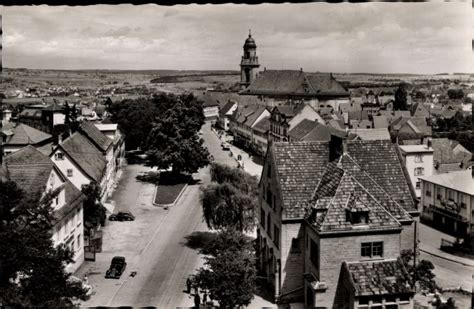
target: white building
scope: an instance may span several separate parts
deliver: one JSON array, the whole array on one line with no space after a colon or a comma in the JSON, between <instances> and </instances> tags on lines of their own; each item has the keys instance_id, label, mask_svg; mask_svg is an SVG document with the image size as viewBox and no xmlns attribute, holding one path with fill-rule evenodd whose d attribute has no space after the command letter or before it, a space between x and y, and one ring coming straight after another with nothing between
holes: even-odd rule
<instances>
[{"instance_id":1,"label":"white building","mask_svg":"<svg viewBox=\"0 0 474 309\"><path fill-rule=\"evenodd\" d=\"M83 203L84 195L75 187L52 161L45 155L32 146L27 146L16 152L5 157L5 165L10 179L31 196L38 194L38 198L42 199L49 192L53 194L52 205L54 218L53 235L52 237L54 245L64 244L74 253L73 262L66 266L66 271L73 272L81 266L84 260L84 256L83 239L84 235L83 212Z\"/></svg>"},{"instance_id":2,"label":"white building","mask_svg":"<svg viewBox=\"0 0 474 309\"><path fill-rule=\"evenodd\" d=\"M422 204L421 218L430 223L436 228L451 234L462 236L470 235L474 237L474 179L471 170L464 170L429 176L421 177L422 186L421 206Z\"/></svg>"},{"instance_id":3,"label":"white building","mask_svg":"<svg viewBox=\"0 0 474 309\"><path fill-rule=\"evenodd\" d=\"M404 163L410 177L411 182L415 190L417 198L421 198L421 182L420 177L425 176L429 176L433 175L433 148L427 145L400 145L399 147L401 151Z\"/></svg>"}]
</instances>

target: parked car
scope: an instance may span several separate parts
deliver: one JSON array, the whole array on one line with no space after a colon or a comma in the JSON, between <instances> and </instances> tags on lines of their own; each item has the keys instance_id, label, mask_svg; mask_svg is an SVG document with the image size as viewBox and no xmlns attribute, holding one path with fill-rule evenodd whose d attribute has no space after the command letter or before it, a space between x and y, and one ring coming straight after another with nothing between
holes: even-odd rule
<instances>
[{"instance_id":1,"label":"parked car","mask_svg":"<svg viewBox=\"0 0 474 309\"><path fill-rule=\"evenodd\" d=\"M222 149L225 150L230 150L230 147L228 143L223 142L221 145Z\"/></svg>"},{"instance_id":2,"label":"parked car","mask_svg":"<svg viewBox=\"0 0 474 309\"><path fill-rule=\"evenodd\" d=\"M109 269L106 272L105 278L119 279L125 269L127 264L125 258L126 257L116 256L112 259Z\"/></svg>"},{"instance_id":3,"label":"parked car","mask_svg":"<svg viewBox=\"0 0 474 309\"><path fill-rule=\"evenodd\" d=\"M135 219L135 217L131 212L127 211L122 211L117 213L109 215L109 220L112 221L134 221Z\"/></svg>"}]
</instances>

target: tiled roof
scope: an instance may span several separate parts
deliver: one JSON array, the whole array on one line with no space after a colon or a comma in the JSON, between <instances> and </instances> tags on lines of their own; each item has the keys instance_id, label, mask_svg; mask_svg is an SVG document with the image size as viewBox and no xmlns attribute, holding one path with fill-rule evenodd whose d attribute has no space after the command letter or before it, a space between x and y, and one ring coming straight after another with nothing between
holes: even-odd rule
<instances>
[{"instance_id":1,"label":"tiled roof","mask_svg":"<svg viewBox=\"0 0 474 309\"><path fill-rule=\"evenodd\" d=\"M305 136L314 128L317 126L317 121L313 121L308 119L303 119L302 121L298 123L295 127L288 132L288 136L296 140L300 140Z\"/></svg>"},{"instance_id":2,"label":"tiled roof","mask_svg":"<svg viewBox=\"0 0 474 309\"><path fill-rule=\"evenodd\" d=\"M409 126L413 132L414 133L422 134L425 136L431 136L432 134L432 128L427 124L426 119L427 118L421 117L400 117L393 119L390 125L390 129L396 131L402 130L400 129L405 126Z\"/></svg>"},{"instance_id":3,"label":"tiled roof","mask_svg":"<svg viewBox=\"0 0 474 309\"><path fill-rule=\"evenodd\" d=\"M219 112L224 115L228 113L232 108L235 104L237 104L236 102L230 101L228 102L221 108Z\"/></svg>"},{"instance_id":4,"label":"tiled roof","mask_svg":"<svg viewBox=\"0 0 474 309\"><path fill-rule=\"evenodd\" d=\"M354 161L350 155L344 154L339 160L340 166L345 170L349 170L351 174L385 209L390 212L390 214L398 220L403 221L412 220L408 212L383 189L367 172L363 171L359 165Z\"/></svg>"},{"instance_id":5,"label":"tiled roof","mask_svg":"<svg viewBox=\"0 0 474 309\"><path fill-rule=\"evenodd\" d=\"M54 165L50 158L38 151L35 147L29 145L5 157L5 163L9 177L13 181L17 183L17 185L30 194L31 193L38 193L43 191L49 178Z\"/></svg>"},{"instance_id":6,"label":"tiled roof","mask_svg":"<svg viewBox=\"0 0 474 309\"><path fill-rule=\"evenodd\" d=\"M47 106L42 110L47 111L55 111L62 112L65 108L64 106L57 103L58 102L53 102L53 103ZM70 107L72 108L72 104Z\"/></svg>"},{"instance_id":7,"label":"tiled roof","mask_svg":"<svg viewBox=\"0 0 474 309\"><path fill-rule=\"evenodd\" d=\"M337 95L348 96L349 92L336 80L332 76L332 74L328 73L307 73L306 75L309 83L315 92L316 91L319 95Z\"/></svg>"},{"instance_id":8,"label":"tiled roof","mask_svg":"<svg viewBox=\"0 0 474 309\"><path fill-rule=\"evenodd\" d=\"M381 115L379 116L373 116L373 121L374 127L375 129L382 128L388 128L389 124L388 123L387 117L385 115Z\"/></svg>"},{"instance_id":9,"label":"tiled roof","mask_svg":"<svg viewBox=\"0 0 474 309\"><path fill-rule=\"evenodd\" d=\"M367 172L377 184L378 184L400 204L406 211L417 211L414 202L416 198L409 189L409 182L403 172L402 165L396 151L394 144L387 140L357 141L347 141L347 151L363 171Z\"/></svg>"},{"instance_id":10,"label":"tiled roof","mask_svg":"<svg viewBox=\"0 0 474 309\"><path fill-rule=\"evenodd\" d=\"M53 137L49 134L48 134L22 123L19 123L16 127L12 126L11 129L13 134L6 140L5 145L26 145L30 144L32 145L47 141ZM2 132L4 128L3 127Z\"/></svg>"},{"instance_id":11,"label":"tiled roof","mask_svg":"<svg viewBox=\"0 0 474 309\"><path fill-rule=\"evenodd\" d=\"M310 132L301 139L304 141L330 141L331 139L331 135L334 135L343 138L345 138L347 134L344 130L340 130L327 125L321 124L318 123Z\"/></svg>"},{"instance_id":12,"label":"tiled roof","mask_svg":"<svg viewBox=\"0 0 474 309\"><path fill-rule=\"evenodd\" d=\"M80 125L80 129L102 152L106 152L108 149L112 144L112 140L110 139L104 134L92 123L85 121L87 122L82 122Z\"/></svg>"},{"instance_id":13,"label":"tiled roof","mask_svg":"<svg viewBox=\"0 0 474 309\"><path fill-rule=\"evenodd\" d=\"M357 128L359 129L350 129L350 132L356 134L362 140L389 140L391 139L390 134L387 128L371 129L361 129Z\"/></svg>"},{"instance_id":14,"label":"tiled roof","mask_svg":"<svg viewBox=\"0 0 474 309\"><path fill-rule=\"evenodd\" d=\"M320 179L329 160L329 150L328 143L322 142L282 142L284 143L275 142L270 149L273 162L273 166L275 166L282 196L283 208L283 218L303 218L304 214L304 207L298 203L310 199Z\"/></svg>"},{"instance_id":15,"label":"tiled roof","mask_svg":"<svg viewBox=\"0 0 474 309\"><path fill-rule=\"evenodd\" d=\"M345 126L344 121L344 119L340 119L336 120L332 119L333 120L329 120L327 124L332 127L336 129L343 130L344 130Z\"/></svg>"},{"instance_id":16,"label":"tiled roof","mask_svg":"<svg viewBox=\"0 0 474 309\"><path fill-rule=\"evenodd\" d=\"M252 104L248 104L250 105L239 105L235 112L233 117L237 123L241 123L242 124L246 122L248 117L254 113L256 111L257 111L260 106L261 105Z\"/></svg>"},{"instance_id":17,"label":"tiled roof","mask_svg":"<svg viewBox=\"0 0 474 309\"><path fill-rule=\"evenodd\" d=\"M265 106L261 106L259 105L257 109L253 113L248 116L245 122L245 125L249 126L247 127L252 127L257 119L267 110Z\"/></svg>"},{"instance_id":18,"label":"tiled roof","mask_svg":"<svg viewBox=\"0 0 474 309\"><path fill-rule=\"evenodd\" d=\"M356 111L352 111L348 112L349 118L351 120L367 120L369 119L368 115L368 111L366 110L360 110Z\"/></svg>"},{"instance_id":19,"label":"tiled roof","mask_svg":"<svg viewBox=\"0 0 474 309\"><path fill-rule=\"evenodd\" d=\"M327 204L326 210L319 218L313 214L308 217L308 221L320 232L350 231L357 230L361 230L400 229L400 224L355 178L349 171L344 171L342 176L339 178L340 172L334 177L339 179L336 190L333 182L328 186L319 186L318 191L328 187L330 192L334 194ZM347 210L353 211L357 210L368 211L368 218L367 222L363 227L359 224L353 224L347 217ZM334 173L327 171L329 177ZM317 210L311 210L312 213L317 212ZM316 192L315 197L321 193Z\"/></svg>"},{"instance_id":20,"label":"tiled roof","mask_svg":"<svg viewBox=\"0 0 474 309\"><path fill-rule=\"evenodd\" d=\"M106 166L106 162L102 154L97 147L84 136L80 132L75 132L72 136L66 139L63 143L59 145L80 167L87 175L99 183L101 179Z\"/></svg>"},{"instance_id":21,"label":"tiled roof","mask_svg":"<svg viewBox=\"0 0 474 309\"><path fill-rule=\"evenodd\" d=\"M343 262L343 266L349 277L355 296L366 296L405 293L414 293L409 284L408 285L409 279L407 272L400 259L392 260L357 262Z\"/></svg>"},{"instance_id":22,"label":"tiled roof","mask_svg":"<svg viewBox=\"0 0 474 309\"><path fill-rule=\"evenodd\" d=\"M264 117L253 126L253 129L260 132L265 133L269 131L270 129L270 116L265 116L267 117Z\"/></svg>"},{"instance_id":23,"label":"tiled roof","mask_svg":"<svg viewBox=\"0 0 474 309\"><path fill-rule=\"evenodd\" d=\"M429 117L429 112L428 110L423 103L419 102L416 102L416 103L412 105L410 110L411 112L411 116L418 117Z\"/></svg>"},{"instance_id":24,"label":"tiled roof","mask_svg":"<svg viewBox=\"0 0 474 309\"><path fill-rule=\"evenodd\" d=\"M460 152L455 152L451 146L452 141L447 138L432 138L433 158L435 165L437 163L441 165L446 164L454 164L453 168L456 168L453 170L461 170L461 167L457 168L454 166L462 162L464 166L472 159L472 155L468 152L458 151ZM445 167L446 171L450 171L454 169L452 169Z\"/></svg>"},{"instance_id":25,"label":"tiled roof","mask_svg":"<svg viewBox=\"0 0 474 309\"><path fill-rule=\"evenodd\" d=\"M259 73L257 77L250 86L239 93L243 94L264 95L280 95L323 96L348 96L349 94L332 76L331 74L325 73L307 73L296 70L266 70Z\"/></svg>"}]
</instances>

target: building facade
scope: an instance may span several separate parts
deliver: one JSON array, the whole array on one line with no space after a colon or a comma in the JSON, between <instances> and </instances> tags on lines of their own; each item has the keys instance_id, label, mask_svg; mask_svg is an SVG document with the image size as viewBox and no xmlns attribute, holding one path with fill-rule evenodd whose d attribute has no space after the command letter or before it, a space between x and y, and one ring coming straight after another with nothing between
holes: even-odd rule
<instances>
[{"instance_id":1,"label":"building facade","mask_svg":"<svg viewBox=\"0 0 474 309\"><path fill-rule=\"evenodd\" d=\"M400 145L399 147L401 151L405 166L410 176L410 179L416 193L416 195L419 199L421 196L421 182L420 177L425 176L430 177L433 173L433 148L428 144L426 145Z\"/></svg>"},{"instance_id":2,"label":"building facade","mask_svg":"<svg viewBox=\"0 0 474 309\"><path fill-rule=\"evenodd\" d=\"M468 236L474 236L474 180L471 171L464 170L423 177L420 178L422 194L421 197L421 216L423 220L435 228L455 236L465 237Z\"/></svg>"}]
</instances>

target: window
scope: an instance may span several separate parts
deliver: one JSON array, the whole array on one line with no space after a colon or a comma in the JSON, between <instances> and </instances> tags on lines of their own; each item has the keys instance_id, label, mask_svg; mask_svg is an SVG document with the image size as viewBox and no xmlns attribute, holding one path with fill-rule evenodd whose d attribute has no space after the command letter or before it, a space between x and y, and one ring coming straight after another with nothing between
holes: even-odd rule
<instances>
[{"instance_id":1,"label":"window","mask_svg":"<svg viewBox=\"0 0 474 309\"><path fill-rule=\"evenodd\" d=\"M58 195L55 199L55 205L57 206L59 203L59 199Z\"/></svg>"},{"instance_id":2,"label":"window","mask_svg":"<svg viewBox=\"0 0 474 309\"><path fill-rule=\"evenodd\" d=\"M426 187L425 191L425 195L429 197L431 197L431 188L430 184L426 183L425 184L425 189Z\"/></svg>"},{"instance_id":3,"label":"window","mask_svg":"<svg viewBox=\"0 0 474 309\"><path fill-rule=\"evenodd\" d=\"M417 181L416 184L416 189L420 189L421 187L421 181Z\"/></svg>"},{"instance_id":4,"label":"window","mask_svg":"<svg viewBox=\"0 0 474 309\"><path fill-rule=\"evenodd\" d=\"M415 167L414 174L416 176L420 176L424 175L424 168L422 167L417 167L416 169Z\"/></svg>"},{"instance_id":5,"label":"window","mask_svg":"<svg viewBox=\"0 0 474 309\"><path fill-rule=\"evenodd\" d=\"M273 208L272 201L272 194L270 190L268 188L267 191L267 196L266 200L270 207Z\"/></svg>"},{"instance_id":6,"label":"window","mask_svg":"<svg viewBox=\"0 0 474 309\"><path fill-rule=\"evenodd\" d=\"M73 169L67 169L67 177L72 177L73 175Z\"/></svg>"},{"instance_id":7,"label":"window","mask_svg":"<svg viewBox=\"0 0 474 309\"><path fill-rule=\"evenodd\" d=\"M318 251L318 247L317 243L312 240L310 240L310 259L314 266L319 270L319 262Z\"/></svg>"},{"instance_id":8,"label":"window","mask_svg":"<svg viewBox=\"0 0 474 309\"><path fill-rule=\"evenodd\" d=\"M262 208L261 211L260 225L265 228L265 215L266 215L264 210Z\"/></svg>"},{"instance_id":9,"label":"window","mask_svg":"<svg viewBox=\"0 0 474 309\"><path fill-rule=\"evenodd\" d=\"M280 233L279 229L275 224L274 229L274 242L276 247L279 248L279 245Z\"/></svg>"},{"instance_id":10,"label":"window","mask_svg":"<svg viewBox=\"0 0 474 309\"><path fill-rule=\"evenodd\" d=\"M420 163L423 162L423 156L421 155L416 155L415 157L415 161L416 163Z\"/></svg>"},{"instance_id":11,"label":"window","mask_svg":"<svg viewBox=\"0 0 474 309\"><path fill-rule=\"evenodd\" d=\"M64 160L64 154L61 152L57 152L55 155L55 160Z\"/></svg>"},{"instance_id":12,"label":"window","mask_svg":"<svg viewBox=\"0 0 474 309\"><path fill-rule=\"evenodd\" d=\"M362 243L361 246L361 256L364 257L382 257L383 255L383 242L370 242L366 243Z\"/></svg>"},{"instance_id":13,"label":"window","mask_svg":"<svg viewBox=\"0 0 474 309\"><path fill-rule=\"evenodd\" d=\"M271 238L271 229L272 225L270 212L269 214L268 212L267 219L267 232L270 238Z\"/></svg>"},{"instance_id":14,"label":"window","mask_svg":"<svg viewBox=\"0 0 474 309\"><path fill-rule=\"evenodd\" d=\"M448 188L448 199L452 201L456 200L455 199L455 194L456 192L452 190L449 190Z\"/></svg>"}]
</instances>

